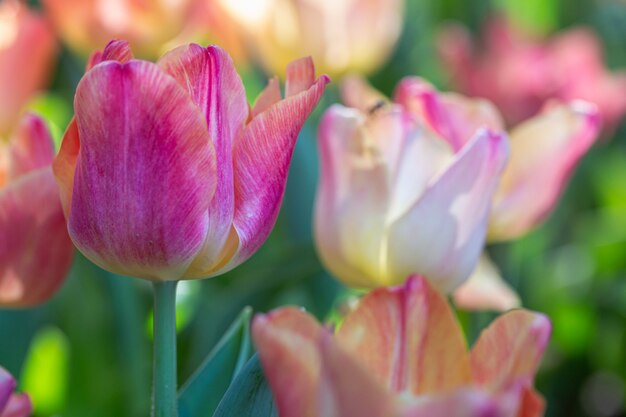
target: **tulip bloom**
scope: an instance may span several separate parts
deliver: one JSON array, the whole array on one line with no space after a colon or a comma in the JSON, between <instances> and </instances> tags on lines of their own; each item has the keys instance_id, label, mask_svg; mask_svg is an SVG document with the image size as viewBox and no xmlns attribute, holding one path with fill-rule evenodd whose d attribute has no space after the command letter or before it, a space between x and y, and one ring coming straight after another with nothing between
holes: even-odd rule
<instances>
[{"instance_id":1,"label":"tulip bloom","mask_svg":"<svg viewBox=\"0 0 626 417\"><path fill-rule=\"evenodd\" d=\"M32 411L32 404L28 395L14 393L16 386L16 381L4 368L0 367L0 417L29 417Z\"/></svg>"},{"instance_id":2,"label":"tulip bloom","mask_svg":"<svg viewBox=\"0 0 626 417\"><path fill-rule=\"evenodd\" d=\"M551 327L548 319L543 315L522 310L510 312L496 319L483 333L468 354L461 329L444 297L429 285L428 280L414 275L402 287L377 289L364 297L353 312L348 314L334 335L303 311L293 308L284 308L254 318L252 333L265 373L272 388L280 417L364 416L368 417L541 417L545 402L533 388L533 379L548 341Z\"/></svg>"},{"instance_id":3,"label":"tulip bloom","mask_svg":"<svg viewBox=\"0 0 626 417\"><path fill-rule=\"evenodd\" d=\"M403 2L399 0L263 0L252 2L241 0L219 0L225 10L239 26L253 53L257 54L262 64L272 73L284 74L284 69L289 62L303 54L310 54L323 72L327 72L333 76L339 76L348 72L368 73L372 72L382 65L391 53L401 31L403 16Z\"/></svg>"},{"instance_id":4,"label":"tulip bloom","mask_svg":"<svg viewBox=\"0 0 626 417\"><path fill-rule=\"evenodd\" d=\"M42 0L43 5L58 31L70 47L85 54L97 48L102 48L110 39L117 38L128 39L134 48L143 56L155 57L159 55L164 45L179 34L185 26L193 5L193 0L88 0Z\"/></svg>"},{"instance_id":5,"label":"tulip bloom","mask_svg":"<svg viewBox=\"0 0 626 417\"><path fill-rule=\"evenodd\" d=\"M34 96L37 91L45 87L50 76L56 51L56 42L51 28L46 20L38 14L29 10L23 3L16 0L6 0L0 3L0 136L7 135L18 122L20 113L29 100Z\"/></svg>"},{"instance_id":6,"label":"tulip bloom","mask_svg":"<svg viewBox=\"0 0 626 417\"><path fill-rule=\"evenodd\" d=\"M468 33L461 26L451 26L442 32L440 39L440 49L444 65L449 72L456 87L466 94L483 97L493 101L502 112L509 124L519 123L537 114L548 100L555 99L566 101L581 99L595 103L608 126L614 126L626 112L626 72L610 73L603 63L602 48L597 37L592 31L578 28L566 31L548 40L541 42L533 41L512 29L504 19L495 19L486 28L485 49L481 51L474 47Z\"/></svg>"},{"instance_id":7,"label":"tulip bloom","mask_svg":"<svg viewBox=\"0 0 626 417\"><path fill-rule=\"evenodd\" d=\"M0 306L11 307L25 307L35 305L45 301L53 295L63 282L69 270L73 253L73 246L68 235L56 184L52 172L51 166L54 155L54 144L43 120L36 115L26 115L16 130L10 142L0 147Z\"/></svg>"},{"instance_id":8,"label":"tulip bloom","mask_svg":"<svg viewBox=\"0 0 626 417\"><path fill-rule=\"evenodd\" d=\"M371 287L400 284L411 272L427 276L442 291L449 292L463 282L474 268L484 245L490 202L507 159L508 145L505 135L476 127L467 143L457 143L431 129L424 121L424 115L409 101L384 104L377 93L357 80L355 85L345 89L346 101L359 109L334 105L324 115L319 132L321 175L315 207L315 234L317 248L325 265L344 283L357 287Z\"/></svg>"},{"instance_id":9,"label":"tulip bloom","mask_svg":"<svg viewBox=\"0 0 626 417\"><path fill-rule=\"evenodd\" d=\"M156 64L133 59L128 44L113 41L104 51L92 57L92 65L78 85L75 100L75 118L68 128L54 166L70 235L78 249L96 264L112 272L158 281L202 278L221 274L246 260L261 246L275 223L284 190L293 147L302 125L321 97L328 79L325 75L315 80L312 59L303 59L292 63L287 71L286 97L282 99L277 79L272 80L250 110L243 85L227 53L215 46L203 47L194 44L180 47L164 55Z\"/></svg>"}]
</instances>

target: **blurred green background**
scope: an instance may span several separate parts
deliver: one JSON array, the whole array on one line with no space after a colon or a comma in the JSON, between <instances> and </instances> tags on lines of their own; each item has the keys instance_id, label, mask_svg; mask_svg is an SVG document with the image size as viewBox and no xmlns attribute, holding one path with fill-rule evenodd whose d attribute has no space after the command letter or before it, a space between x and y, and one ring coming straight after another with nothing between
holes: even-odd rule
<instances>
[{"instance_id":1,"label":"blurred green background","mask_svg":"<svg viewBox=\"0 0 626 417\"><path fill-rule=\"evenodd\" d=\"M549 314L555 330L536 385L548 401L547 417L606 416L626 416L626 127L623 123L610 138L598 142L578 167L556 211L543 226L518 241L489 247L506 280L519 292L525 307ZM93 417L140 417L149 409L151 378L151 288L147 283L103 272L77 253L72 271L61 292L45 305L32 310L0 311L0 363L20 378L20 388L30 392L37 406L36 416ZM324 320L346 295L346 290L323 270L312 243L311 220L317 173L316 126L323 109L339 99L335 82L303 130L294 155L287 190L278 224L267 243L250 261L220 278L183 283L179 291L179 380L182 384L200 363L245 305L261 312L285 304L298 304ZM578 24L592 27L604 42L607 64L613 68L626 67L626 0L408 0L403 35L389 62L370 78L374 85L389 95L402 76L419 74L445 89L447 85L434 51L434 34L441 23L454 18L477 32L487 16L497 9L536 34L546 34ZM65 49L58 63L50 93L36 100L31 107L45 114L59 137L71 115L74 89L83 72L84 61ZM458 312L471 342L495 314ZM244 70L244 80L250 97L255 97L267 77L258 67Z\"/></svg>"}]
</instances>

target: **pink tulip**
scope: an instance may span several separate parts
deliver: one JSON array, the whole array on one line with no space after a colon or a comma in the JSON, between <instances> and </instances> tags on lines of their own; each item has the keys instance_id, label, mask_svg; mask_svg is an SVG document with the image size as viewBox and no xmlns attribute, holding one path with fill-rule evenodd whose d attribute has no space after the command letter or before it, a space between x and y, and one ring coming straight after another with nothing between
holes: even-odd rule
<instances>
[{"instance_id":1,"label":"pink tulip","mask_svg":"<svg viewBox=\"0 0 626 417\"><path fill-rule=\"evenodd\" d=\"M444 65L449 72L456 87L466 94L483 97L493 101L505 116L508 124L515 124L537 114L548 100L555 99L566 101L581 99L595 103L609 128L614 126L626 112L626 72L611 73L605 67L600 43L593 31L578 28L569 30L545 41L535 41L512 29L506 20L500 18L492 20L486 29L484 50L479 50L474 46L468 33L462 27L454 25L445 29L440 36L440 49Z\"/></svg>"},{"instance_id":2,"label":"pink tulip","mask_svg":"<svg viewBox=\"0 0 626 417\"><path fill-rule=\"evenodd\" d=\"M272 388L280 417L488 417L541 417L545 402L533 388L533 379L548 341L551 325L544 315L523 310L513 311L498 318L484 331L469 353L461 329L444 297L431 287L428 280L414 275L402 287L377 289L364 297L353 312L348 314L335 334L318 324L313 317L295 308L284 308L254 318L252 333L265 373Z\"/></svg>"},{"instance_id":3,"label":"pink tulip","mask_svg":"<svg viewBox=\"0 0 626 417\"><path fill-rule=\"evenodd\" d=\"M102 53L93 56L92 67L78 84L75 100L75 117L65 134L61 150L54 163L54 167L71 238L82 253L101 267L117 273L153 280L191 279L219 275L242 263L258 249L271 231L279 210L295 140L304 122L319 100L329 79L325 75L315 80L312 59L301 59L288 67L286 98L282 99L277 80L271 80L251 110L247 103L243 85L227 53L215 46L203 47L194 44L180 47L164 55L157 64L133 59L127 44L113 41Z\"/></svg>"},{"instance_id":4,"label":"pink tulip","mask_svg":"<svg viewBox=\"0 0 626 417\"><path fill-rule=\"evenodd\" d=\"M12 140L6 145L0 148L0 237L0 306L17 307L24 307L42 303L53 295L63 282L70 266L73 252L73 247L67 233L57 187L52 172L51 166L54 155L54 145L43 120L35 115L26 115L14 133Z\"/></svg>"},{"instance_id":5,"label":"pink tulip","mask_svg":"<svg viewBox=\"0 0 626 417\"><path fill-rule=\"evenodd\" d=\"M32 404L29 395L14 393L16 386L16 381L4 368L0 367L0 417L29 417L32 411Z\"/></svg>"},{"instance_id":6,"label":"pink tulip","mask_svg":"<svg viewBox=\"0 0 626 417\"><path fill-rule=\"evenodd\" d=\"M7 135L17 123L23 108L32 97L41 89L45 87L50 77L56 50L56 42L51 28L45 19L38 14L29 10L22 2L15 0L6 0L0 3L0 135Z\"/></svg>"},{"instance_id":7,"label":"pink tulip","mask_svg":"<svg viewBox=\"0 0 626 417\"><path fill-rule=\"evenodd\" d=\"M428 126L420 109L414 109L411 103L385 103L376 92L357 79L352 79L344 90L347 102L355 107L332 106L324 115L320 128L321 179L318 190L315 213L316 245L324 263L334 275L348 285L358 287L371 287L400 284L410 273L419 273L429 278L437 288L448 293L466 279L474 268L484 245L490 202L509 153L506 136L476 126L470 139L464 143L452 144ZM424 83L424 88L433 88Z\"/></svg>"}]
</instances>

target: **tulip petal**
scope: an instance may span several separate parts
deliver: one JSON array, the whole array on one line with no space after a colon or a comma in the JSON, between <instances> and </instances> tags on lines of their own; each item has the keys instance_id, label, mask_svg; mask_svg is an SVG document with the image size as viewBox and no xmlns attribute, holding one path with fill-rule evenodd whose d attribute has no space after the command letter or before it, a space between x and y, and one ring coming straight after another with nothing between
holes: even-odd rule
<instances>
[{"instance_id":1,"label":"tulip petal","mask_svg":"<svg viewBox=\"0 0 626 417\"><path fill-rule=\"evenodd\" d=\"M21 177L0 192L0 235L7 237L0 242L0 305L15 307L31 306L45 301L60 287L70 267L73 251L73 246L68 236L65 222L58 195L58 189L50 168L44 168Z\"/></svg>"},{"instance_id":2,"label":"tulip petal","mask_svg":"<svg viewBox=\"0 0 626 417\"><path fill-rule=\"evenodd\" d=\"M486 392L464 388L449 393L441 394L425 398L419 400L416 405L408 406L399 416L404 417L506 417L511 417L510 414L504 414L500 412L500 408L496 399L490 397Z\"/></svg>"},{"instance_id":3,"label":"tulip petal","mask_svg":"<svg viewBox=\"0 0 626 417\"><path fill-rule=\"evenodd\" d=\"M454 93L440 94L429 84L417 77L406 77L399 84L395 94L395 101L424 117L424 121L429 125L439 134L448 141L455 151L460 150L476 133L480 128L486 128L497 132L504 130L503 122L496 108L488 101L481 99L470 99Z\"/></svg>"},{"instance_id":4,"label":"tulip petal","mask_svg":"<svg viewBox=\"0 0 626 417\"><path fill-rule=\"evenodd\" d=\"M236 142L234 152L235 208L234 224L239 241L237 252L228 264L218 272L222 273L231 269L250 257L263 243L272 229L277 217L286 183L288 169L297 137L306 119L318 103L329 80L328 76L321 76L306 90L288 97L252 119ZM291 91L296 91L302 87L302 83L288 80L292 84ZM296 74L309 73L301 70ZM312 66L312 62L306 62Z\"/></svg>"},{"instance_id":5,"label":"tulip petal","mask_svg":"<svg viewBox=\"0 0 626 417\"><path fill-rule=\"evenodd\" d=\"M259 95L257 98L252 111L252 116L255 117L259 114L265 111L273 105L281 101L282 99L279 80L277 77L272 77L268 82L268 84L265 88Z\"/></svg>"},{"instance_id":6,"label":"tulip petal","mask_svg":"<svg viewBox=\"0 0 626 417\"><path fill-rule=\"evenodd\" d=\"M381 93L369 85L366 79L360 76L354 75L342 78L340 89L342 101L345 105L352 108L356 108L364 112L372 112L379 106L388 102L389 100Z\"/></svg>"},{"instance_id":7,"label":"tulip petal","mask_svg":"<svg viewBox=\"0 0 626 417\"><path fill-rule=\"evenodd\" d=\"M527 386L524 390L520 407L517 417L541 417L544 415L545 407L545 401L542 396L533 389Z\"/></svg>"},{"instance_id":8,"label":"tulip petal","mask_svg":"<svg viewBox=\"0 0 626 417\"><path fill-rule=\"evenodd\" d=\"M117 61L123 63L127 62L134 58L130 45L127 41L119 40L111 40L102 51L95 51L89 58L86 67L87 71L103 61Z\"/></svg>"},{"instance_id":9,"label":"tulip petal","mask_svg":"<svg viewBox=\"0 0 626 417\"><path fill-rule=\"evenodd\" d=\"M431 394L456 388L471 381L469 358L462 331L447 302L424 277L412 276L402 287L377 289L362 299L355 311L346 317L336 336L341 345L355 357L382 383L391 390L397 392L407 392L417 395Z\"/></svg>"},{"instance_id":10,"label":"tulip petal","mask_svg":"<svg viewBox=\"0 0 626 417\"><path fill-rule=\"evenodd\" d=\"M483 247L490 201L507 158L508 150L506 137L484 130L479 132L455 158L446 170L438 177L434 179L414 205L401 217L389 226L388 230L386 255L389 275L395 283L413 273L418 273L429 278L441 290L445 292L451 291L467 278L474 268Z\"/></svg>"},{"instance_id":11,"label":"tulip petal","mask_svg":"<svg viewBox=\"0 0 626 417\"><path fill-rule=\"evenodd\" d=\"M307 57L295 61L289 64L286 71L285 97L288 98L306 91L315 83L315 70L312 58L311 57Z\"/></svg>"},{"instance_id":12,"label":"tulip petal","mask_svg":"<svg viewBox=\"0 0 626 417\"><path fill-rule=\"evenodd\" d=\"M73 192L75 171L80 149L80 140L78 128L75 117L73 117L68 126L64 134L60 149L52 164L53 171L58 184L62 207L66 218L69 219L70 210Z\"/></svg>"},{"instance_id":13,"label":"tulip petal","mask_svg":"<svg viewBox=\"0 0 626 417\"><path fill-rule=\"evenodd\" d=\"M131 61L125 64L109 61L98 65L88 72L78 85L75 102L76 119L80 141L80 149L76 166L68 228L75 245L93 262L113 272L143 278L161 280L180 279L205 240L208 227L208 207L214 193L216 180L215 155L203 115L182 88L156 65L142 61Z\"/></svg>"},{"instance_id":14,"label":"tulip petal","mask_svg":"<svg viewBox=\"0 0 626 417\"><path fill-rule=\"evenodd\" d=\"M0 413L6 406L16 386L16 382L12 375L7 371L4 368L0 367Z\"/></svg>"},{"instance_id":15,"label":"tulip petal","mask_svg":"<svg viewBox=\"0 0 626 417\"><path fill-rule=\"evenodd\" d=\"M594 104L578 101L568 105L557 105L549 108L540 115L520 125L511 132L511 159L502 177L501 184L495 196L489 226L489 240L506 240L518 237L545 219L555 205L576 164L598 137L600 130L599 114Z\"/></svg>"},{"instance_id":16,"label":"tulip petal","mask_svg":"<svg viewBox=\"0 0 626 417\"><path fill-rule=\"evenodd\" d=\"M253 321L252 328L252 335L255 345L260 356L264 371L272 388L280 417L317 417L316 413L319 377L320 355L317 344L321 334L325 331L311 316L296 308L283 308L266 315L257 315Z\"/></svg>"},{"instance_id":17,"label":"tulip petal","mask_svg":"<svg viewBox=\"0 0 626 417\"><path fill-rule=\"evenodd\" d=\"M523 310L514 310L499 317L485 330L484 330L471 351L471 361L474 379L479 384L485 385L496 392L514 381L525 381L528 385L532 382L548 342L551 331L550 321L544 315Z\"/></svg>"},{"instance_id":18,"label":"tulip petal","mask_svg":"<svg viewBox=\"0 0 626 417\"><path fill-rule=\"evenodd\" d=\"M493 310L503 312L520 306L521 304L519 297L511 287L503 280L497 267L489 258L485 253L480 258L476 268L468 280L455 290L453 295L455 303L459 308L470 310Z\"/></svg>"},{"instance_id":19,"label":"tulip petal","mask_svg":"<svg viewBox=\"0 0 626 417\"><path fill-rule=\"evenodd\" d=\"M328 109L321 120L319 138L321 179L318 187L315 211L315 238L317 249L323 261L333 273L352 286L363 287L372 286L372 282L380 282L383 277L380 264L381 242L377 237L383 233L385 218L388 207L389 193L387 165L378 155L368 154L366 139L362 134L366 122L362 114L357 110L335 105ZM388 124L395 124L395 116L389 115L386 125L389 142L401 142L403 134L402 129Z\"/></svg>"},{"instance_id":20,"label":"tulip petal","mask_svg":"<svg viewBox=\"0 0 626 417\"><path fill-rule=\"evenodd\" d=\"M29 417L33 409L32 404L30 397L26 394L13 394L9 400L3 411L0 407L0 417Z\"/></svg>"},{"instance_id":21,"label":"tulip petal","mask_svg":"<svg viewBox=\"0 0 626 417\"><path fill-rule=\"evenodd\" d=\"M28 114L23 118L11 140L10 147L10 165L9 180L18 178L30 172L50 165L54 157L54 144L44 120L39 116L32 114Z\"/></svg>"},{"instance_id":22,"label":"tulip petal","mask_svg":"<svg viewBox=\"0 0 626 417\"><path fill-rule=\"evenodd\" d=\"M319 384L320 389L318 411L316 416L349 417L355 416L374 417L385 417L390 416L395 407L392 394L364 368L361 363L356 362L352 355L340 348L329 333L321 337L319 342L321 357L321 372Z\"/></svg>"},{"instance_id":23,"label":"tulip petal","mask_svg":"<svg viewBox=\"0 0 626 417\"><path fill-rule=\"evenodd\" d=\"M235 138L239 134L248 115L248 106L243 85L231 59L225 51L216 46L202 47L195 43L177 48L163 56L159 61L160 66L188 90L194 102L202 111L206 118L210 135L215 148L217 167L217 188L208 211L209 227L205 244L185 275L191 277L203 277L209 275L225 255L224 251L231 228L234 214L233 149Z\"/></svg>"}]
</instances>

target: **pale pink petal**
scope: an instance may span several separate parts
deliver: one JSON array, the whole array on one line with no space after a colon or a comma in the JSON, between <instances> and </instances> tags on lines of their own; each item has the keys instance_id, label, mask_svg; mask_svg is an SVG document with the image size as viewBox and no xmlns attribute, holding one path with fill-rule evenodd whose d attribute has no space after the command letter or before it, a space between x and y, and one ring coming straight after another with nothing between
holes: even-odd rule
<instances>
[{"instance_id":1,"label":"pale pink petal","mask_svg":"<svg viewBox=\"0 0 626 417\"><path fill-rule=\"evenodd\" d=\"M307 91L315 82L315 68L311 57L305 57L290 63L287 67L286 73L285 94L287 98L301 93Z\"/></svg>"},{"instance_id":2,"label":"pale pink petal","mask_svg":"<svg viewBox=\"0 0 626 417\"><path fill-rule=\"evenodd\" d=\"M59 199L58 188L49 166L27 174L12 182L5 188L0 191L0 236L4 237L0 242L0 305L11 307L24 307L31 306L44 302L56 292L64 281L70 267L74 248L67 232L67 227Z\"/></svg>"},{"instance_id":3,"label":"pale pink petal","mask_svg":"<svg viewBox=\"0 0 626 417\"><path fill-rule=\"evenodd\" d=\"M356 362L350 352L342 349L329 334L321 336L319 343L321 355L321 372L319 384L320 390L318 408L316 416L335 417L350 417L354 416L371 417L389 417L397 406L390 391L386 390L382 384L373 377L361 363Z\"/></svg>"},{"instance_id":4,"label":"pale pink petal","mask_svg":"<svg viewBox=\"0 0 626 417\"><path fill-rule=\"evenodd\" d=\"M316 413L319 384L321 359L317 341L325 330L310 316L297 308L283 308L265 315L257 315L254 319L252 325L252 336L263 366L265 374L271 386L278 408L280 417L319 417Z\"/></svg>"},{"instance_id":5,"label":"pale pink petal","mask_svg":"<svg viewBox=\"0 0 626 417\"><path fill-rule=\"evenodd\" d=\"M13 394L10 399L3 411L0 407L0 417L29 417L33 409L32 403L29 396L26 394Z\"/></svg>"},{"instance_id":6,"label":"pale pink petal","mask_svg":"<svg viewBox=\"0 0 626 417\"><path fill-rule=\"evenodd\" d=\"M13 180L32 171L51 165L55 153L53 141L45 122L41 117L33 114L28 114L22 120L13 134L9 147L9 155L10 165L9 180Z\"/></svg>"},{"instance_id":7,"label":"pale pink petal","mask_svg":"<svg viewBox=\"0 0 626 417\"><path fill-rule=\"evenodd\" d=\"M216 181L215 155L203 114L177 82L155 65L144 61L131 61L125 64L108 60L88 71L77 87L75 109L80 145L75 172L68 226L73 241L83 254L100 266L113 272L147 279L164 280L180 279L204 243L209 225L208 207L214 193Z\"/></svg>"},{"instance_id":8,"label":"pale pink petal","mask_svg":"<svg viewBox=\"0 0 626 417\"><path fill-rule=\"evenodd\" d=\"M550 337L551 329L550 321L544 315L523 310L514 310L503 315L496 319L481 335L471 351L471 361L474 380L479 384L489 388L495 392L509 386L512 382L523 381L530 385L533 380Z\"/></svg>"},{"instance_id":9,"label":"pale pink petal","mask_svg":"<svg viewBox=\"0 0 626 417\"><path fill-rule=\"evenodd\" d=\"M467 281L454 291L453 296L456 306L462 309L471 310L485 310L506 311L521 305L519 297L511 287L503 280L497 267L488 257L485 253L480 258L477 267Z\"/></svg>"},{"instance_id":10,"label":"pale pink petal","mask_svg":"<svg viewBox=\"0 0 626 417\"><path fill-rule=\"evenodd\" d=\"M408 279L404 286L393 288L383 288L375 290L363 298L356 309L346 317L336 336L339 343L382 384L393 392L406 392L416 395L426 395L453 389L471 382L469 357L462 331L446 299L433 288L425 278L415 276Z\"/></svg>"},{"instance_id":11,"label":"pale pink petal","mask_svg":"<svg viewBox=\"0 0 626 417\"><path fill-rule=\"evenodd\" d=\"M234 225L239 242L236 253L227 265L215 273L222 273L233 268L250 257L263 243L272 229L277 217L286 183L288 170L296 140L305 121L319 101L329 80L328 76L321 76L306 90L288 97L252 119L236 142L234 152L235 201ZM302 86L301 82L293 81L291 91L298 91ZM300 69L297 74L308 74Z\"/></svg>"},{"instance_id":12,"label":"pale pink petal","mask_svg":"<svg viewBox=\"0 0 626 417\"><path fill-rule=\"evenodd\" d=\"M405 406L405 410L398 417L515 417L509 413L503 413L497 399L491 397L487 392L466 388L462 388L454 391L423 398L416 399L417 404Z\"/></svg>"},{"instance_id":13,"label":"pale pink petal","mask_svg":"<svg viewBox=\"0 0 626 417\"><path fill-rule=\"evenodd\" d=\"M275 104L281 101L282 99L279 80L277 77L272 77L268 82L268 84L265 89L261 92L257 98L252 110L252 116L255 117L261 113L265 111Z\"/></svg>"},{"instance_id":14,"label":"pale pink petal","mask_svg":"<svg viewBox=\"0 0 626 417\"><path fill-rule=\"evenodd\" d=\"M440 94L433 87L416 77L407 77L401 81L396 90L395 101L410 109L422 117L425 122L430 126L458 152L476 133L480 128L486 128L497 132L504 130L503 123L497 109L488 101L481 99L473 99L452 93Z\"/></svg>"},{"instance_id":15,"label":"pale pink petal","mask_svg":"<svg viewBox=\"0 0 626 417\"><path fill-rule=\"evenodd\" d=\"M475 267L484 244L490 202L508 155L508 144L505 136L482 130L457 154L446 170L433 180L421 196L405 214L388 226L386 257L389 275L395 282L413 273L417 273L426 277L441 291L450 292L468 278Z\"/></svg>"},{"instance_id":16,"label":"pale pink petal","mask_svg":"<svg viewBox=\"0 0 626 417\"><path fill-rule=\"evenodd\" d=\"M597 138L600 131L599 115L596 106L589 103L579 101L566 105L557 105L549 108L541 114L517 127L511 132L511 156L494 199L489 227L489 240L507 240L521 236L537 225L546 218L555 206L561 193L576 165Z\"/></svg>"},{"instance_id":17,"label":"pale pink petal","mask_svg":"<svg viewBox=\"0 0 626 417\"><path fill-rule=\"evenodd\" d=\"M248 106L243 85L231 59L225 51L214 45L205 48L195 44L191 44L171 50L159 60L159 65L177 80L179 84L188 90L194 102L204 113L209 130L209 135L215 148L217 167L217 188L208 210L208 229L203 247L185 274L186 277L203 277L209 275L222 261L227 254L227 240L231 230L234 213L233 146L235 139L239 135L248 116Z\"/></svg>"}]
</instances>

